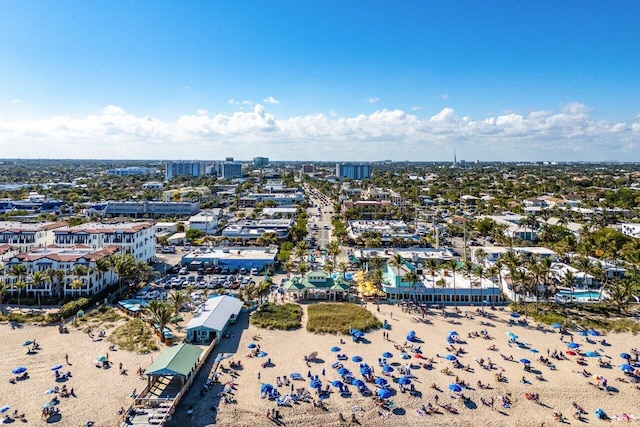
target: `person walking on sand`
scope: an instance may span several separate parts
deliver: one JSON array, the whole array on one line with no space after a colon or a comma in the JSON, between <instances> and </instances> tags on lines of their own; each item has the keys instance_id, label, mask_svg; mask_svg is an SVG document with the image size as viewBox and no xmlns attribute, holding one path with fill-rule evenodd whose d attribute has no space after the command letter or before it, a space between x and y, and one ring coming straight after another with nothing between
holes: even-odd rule
<instances>
[{"instance_id":1,"label":"person walking on sand","mask_svg":"<svg viewBox=\"0 0 640 427\"><path fill-rule=\"evenodd\" d=\"M68 354L65 354L65 360L66 364L69 364L69 358Z\"/></svg>"}]
</instances>

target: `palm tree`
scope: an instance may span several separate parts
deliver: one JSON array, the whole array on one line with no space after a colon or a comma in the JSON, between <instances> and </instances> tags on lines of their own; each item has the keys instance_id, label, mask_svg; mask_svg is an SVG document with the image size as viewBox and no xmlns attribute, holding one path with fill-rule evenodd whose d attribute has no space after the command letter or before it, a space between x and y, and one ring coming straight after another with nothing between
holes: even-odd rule
<instances>
[{"instance_id":1,"label":"palm tree","mask_svg":"<svg viewBox=\"0 0 640 427\"><path fill-rule=\"evenodd\" d=\"M85 277L89 275L90 271L89 267L88 267L84 265L77 264L79 265L75 265L72 271L72 274L76 276L76 279L72 284L72 288L75 289L80 289L84 284L84 283L81 278L81 277ZM80 281L80 286L77 286L76 281Z\"/></svg>"},{"instance_id":2,"label":"palm tree","mask_svg":"<svg viewBox=\"0 0 640 427\"><path fill-rule=\"evenodd\" d=\"M410 287L412 298L412 299L415 303L415 285L419 280L419 278L417 274L414 270L410 270L403 276L402 281L410 283Z\"/></svg>"},{"instance_id":3,"label":"palm tree","mask_svg":"<svg viewBox=\"0 0 640 427\"><path fill-rule=\"evenodd\" d=\"M125 280L134 278L137 274L136 267L136 260L132 255L128 254L116 254L109 257L110 261L110 268L118 277L120 291Z\"/></svg>"},{"instance_id":4,"label":"palm tree","mask_svg":"<svg viewBox=\"0 0 640 427\"><path fill-rule=\"evenodd\" d=\"M338 264L338 269L342 274L344 280L346 280L346 272L347 272L349 268L349 264L348 263L343 261Z\"/></svg>"},{"instance_id":5,"label":"palm tree","mask_svg":"<svg viewBox=\"0 0 640 427\"><path fill-rule=\"evenodd\" d=\"M21 289L25 288L27 284L23 281L23 277L28 273L25 265L21 263L12 266L9 270L9 274L15 276L16 280L14 286L18 291L18 307L20 310L20 299Z\"/></svg>"},{"instance_id":6,"label":"palm tree","mask_svg":"<svg viewBox=\"0 0 640 427\"><path fill-rule=\"evenodd\" d=\"M334 265L333 261L329 260L327 260L322 267L323 271L327 272L330 276L331 272L332 274L334 269Z\"/></svg>"},{"instance_id":7,"label":"palm tree","mask_svg":"<svg viewBox=\"0 0 640 427\"><path fill-rule=\"evenodd\" d=\"M393 257L388 261L388 263L391 267L396 268L396 276L400 276L400 268L404 263L403 257L398 253L395 253Z\"/></svg>"},{"instance_id":8,"label":"palm tree","mask_svg":"<svg viewBox=\"0 0 640 427\"><path fill-rule=\"evenodd\" d=\"M78 278L77 278L73 280L71 284L71 288L75 291L76 290L80 290L83 286L83 282ZM74 296L75 298L75 295Z\"/></svg>"},{"instance_id":9,"label":"palm tree","mask_svg":"<svg viewBox=\"0 0 640 427\"><path fill-rule=\"evenodd\" d=\"M567 269L564 274L562 278L562 282L563 286L570 288L570 301L573 302L574 296L573 298L574 292L575 282L576 278L574 273L571 270Z\"/></svg>"},{"instance_id":10,"label":"palm tree","mask_svg":"<svg viewBox=\"0 0 640 427\"><path fill-rule=\"evenodd\" d=\"M484 314L483 286L482 281L485 277L486 278L484 266L480 265L476 265L473 269L472 274L476 276L478 280L477 282L471 281L471 287L475 286L479 287L480 291L480 297L481 309Z\"/></svg>"},{"instance_id":11,"label":"palm tree","mask_svg":"<svg viewBox=\"0 0 640 427\"><path fill-rule=\"evenodd\" d=\"M287 279L291 279L290 278L291 273L295 270L295 265L293 261L291 260L287 260L284 264L283 268L287 274Z\"/></svg>"},{"instance_id":12,"label":"palm tree","mask_svg":"<svg viewBox=\"0 0 640 427\"><path fill-rule=\"evenodd\" d=\"M173 306L169 303L164 301L154 300L149 302L149 303L145 309L146 312L150 317L153 323L157 325L160 333L161 342L165 343L165 338L164 329L171 320L174 311Z\"/></svg>"},{"instance_id":13,"label":"palm tree","mask_svg":"<svg viewBox=\"0 0 640 427\"><path fill-rule=\"evenodd\" d=\"M8 289L8 287L5 281L1 279L0 284L0 314L4 315L4 303L3 298L4 300L4 295Z\"/></svg>"},{"instance_id":14,"label":"palm tree","mask_svg":"<svg viewBox=\"0 0 640 427\"><path fill-rule=\"evenodd\" d=\"M456 281L456 272L459 270L458 261L454 259L452 259L448 261L447 266L449 270L451 270L452 275L453 279L453 296L454 306L457 312L457 302Z\"/></svg>"},{"instance_id":15,"label":"palm tree","mask_svg":"<svg viewBox=\"0 0 640 427\"><path fill-rule=\"evenodd\" d=\"M300 262L307 253L308 249L306 242L302 241L301 240L294 248L294 255Z\"/></svg>"},{"instance_id":16,"label":"palm tree","mask_svg":"<svg viewBox=\"0 0 640 427\"><path fill-rule=\"evenodd\" d=\"M42 309L41 300L40 289L42 284L43 284L49 280L47 276L44 272L39 271L35 271L31 276L31 280L36 290L37 297L39 309Z\"/></svg>"},{"instance_id":17,"label":"palm tree","mask_svg":"<svg viewBox=\"0 0 640 427\"><path fill-rule=\"evenodd\" d=\"M189 297L184 291L178 290L173 293L169 295L168 301L172 306L176 315L178 315L181 308L187 303L191 301Z\"/></svg>"},{"instance_id":18,"label":"palm tree","mask_svg":"<svg viewBox=\"0 0 640 427\"><path fill-rule=\"evenodd\" d=\"M339 256L342 251L339 243L337 240L333 240L328 244L327 249L327 254L331 256L333 260L333 264L336 265L337 261L337 256Z\"/></svg>"},{"instance_id":19,"label":"palm tree","mask_svg":"<svg viewBox=\"0 0 640 427\"><path fill-rule=\"evenodd\" d=\"M499 279L501 275L501 270L499 266L495 264L487 268L485 273L487 278L491 278L490 279L495 286L495 279L497 278ZM493 308L493 301L491 301L492 305Z\"/></svg>"},{"instance_id":20,"label":"palm tree","mask_svg":"<svg viewBox=\"0 0 640 427\"><path fill-rule=\"evenodd\" d=\"M309 268L306 262L300 262L297 267L299 273L303 278L305 275L309 270Z\"/></svg>"}]
</instances>

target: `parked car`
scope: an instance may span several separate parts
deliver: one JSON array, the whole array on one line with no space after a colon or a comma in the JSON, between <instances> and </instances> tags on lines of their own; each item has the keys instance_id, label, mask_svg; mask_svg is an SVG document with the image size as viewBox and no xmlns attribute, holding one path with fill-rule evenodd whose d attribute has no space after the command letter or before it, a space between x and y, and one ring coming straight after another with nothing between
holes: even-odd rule
<instances>
[{"instance_id":1,"label":"parked car","mask_svg":"<svg viewBox=\"0 0 640 427\"><path fill-rule=\"evenodd\" d=\"M205 267L204 272L206 274L213 274L214 272L214 268L210 266L206 268Z\"/></svg>"},{"instance_id":2,"label":"parked car","mask_svg":"<svg viewBox=\"0 0 640 427\"><path fill-rule=\"evenodd\" d=\"M245 275L247 273L247 269L243 267L241 268L240 268L239 272L241 275Z\"/></svg>"},{"instance_id":3,"label":"parked car","mask_svg":"<svg viewBox=\"0 0 640 427\"><path fill-rule=\"evenodd\" d=\"M187 266L183 267L179 270L179 274L182 275L187 275L188 273L187 267L185 267Z\"/></svg>"},{"instance_id":4,"label":"parked car","mask_svg":"<svg viewBox=\"0 0 640 427\"><path fill-rule=\"evenodd\" d=\"M259 273L258 269L256 268L252 268L250 272L252 276L253 275L258 275Z\"/></svg>"}]
</instances>

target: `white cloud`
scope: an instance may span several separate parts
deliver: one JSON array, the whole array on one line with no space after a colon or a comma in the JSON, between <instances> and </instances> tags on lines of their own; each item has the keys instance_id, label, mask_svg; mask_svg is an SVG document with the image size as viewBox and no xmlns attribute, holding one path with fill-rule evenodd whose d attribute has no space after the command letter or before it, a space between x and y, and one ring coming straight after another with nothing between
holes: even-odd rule
<instances>
[{"instance_id":1,"label":"white cloud","mask_svg":"<svg viewBox=\"0 0 640 427\"><path fill-rule=\"evenodd\" d=\"M264 99L263 98L263 102L267 104L272 104L276 105L280 104L280 101L271 96L268 97Z\"/></svg>"},{"instance_id":2,"label":"white cloud","mask_svg":"<svg viewBox=\"0 0 640 427\"><path fill-rule=\"evenodd\" d=\"M97 114L85 117L57 116L42 120L18 121L0 120L0 144L6 157L121 158L193 158L214 159L229 155L241 158L251 158L257 150L276 159L359 160L391 159L446 160L454 144L460 158L491 160L581 160L618 159L640 161L636 147L640 138L640 115L626 122L600 120L593 117L591 108L579 103L572 103L553 111L512 112L477 119L457 115L453 109L445 108L425 118L400 110L378 110L370 114L342 117L332 110L327 114L313 114L289 117L277 117L258 104L245 111L237 111L231 114L213 113L200 109L193 114L180 116L174 121L162 121L149 116L138 116L127 112L119 106L108 105ZM241 101L230 100L231 105L238 105Z\"/></svg>"},{"instance_id":3,"label":"white cloud","mask_svg":"<svg viewBox=\"0 0 640 427\"><path fill-rule=\"evenodd\" d=\"M377 97L369 97L367 101L372 104L378 103L381 100Z\"/></svg>"},{"instance_id":4,"label":"white cloud","mask_svg":"<svg viewBox=\"0 0 640 427\"><path fill-rule=\"evenodd\" d=\"M23 100L19 99L12 99L11 102L13 104L23 104L24 102Z\"/></svg>"}]
</instances>

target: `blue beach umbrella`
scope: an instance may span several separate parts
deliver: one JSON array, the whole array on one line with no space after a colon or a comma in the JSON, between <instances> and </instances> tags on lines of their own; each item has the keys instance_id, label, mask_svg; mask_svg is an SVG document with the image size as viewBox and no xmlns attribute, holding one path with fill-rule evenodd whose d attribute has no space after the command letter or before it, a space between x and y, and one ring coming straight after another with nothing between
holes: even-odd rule
<instances>
[{"instance_id":1,"label":"blue beach umbrella","mask_svg":"<svg viewBox=\"0 0 640 427\"><path fill-rule=\"evenodd\" d=\"M267 356L269 354L263 351L262 351L257 354L257 357L262 358Z\"/></svg>"},{"instance_id":2,"label":"blue beach umbrella","mask_svg":"<svg viewBox=\"0 0 640 427\"><path fill-rule=\"evenodd\" d=\"M268 383L263 383L265 384L262 384L260 389L261 393L267 393L273 390L273 385L272 385Z\"/></svg>"},{"instance_id":3,"label":"blue beach umbrella","mask_svg":"<svg viewBox=\"0 0 640 427\"><path fill-rule=\"evenodd\" d=\"M377 395L382 399L386 399L390 398L392 394L390 390L382 388L377 391Z\"/></svg>"},{"instance_id":4,"label":"blue beach umbrella","mask_svg":"<svg viewBox=\"0 0 640 427\"><path fill-rule=\"evenodd\" d=\"M346 376L346 375L350 374L350 371L346 368L342 367L337 370L337 373L342 376Z\"/></svg>"},{"instance_id":5,"label":"blue beach umbrella","mask_svg":"<svg viewBox=\"0 0 640 427\"><path fill-rule=\"evenodd\" d=\"M249 343L247 346L247 348L252 349L257 347L258 346L254 343Z\"/></svg>"},{"instance_id":6,"label":"blue beach umbrella","mask_svg":"<svg viewBox=\"0 0 640 427\"><path fill-rule=\"evenodd\" d=\"M457 357L451 354L449 354L445 356L445 359L449 361L456 361L457 359Z\"/></svg>"},{"instance_id":7,"label":"blue beach umbrella","mask_svg":"<svg viewBox=\"0 0 640 427\"><path fill-rule=\"evenodd\" d=\"M360 373L364 376L371 375L372 373L372 371L370 367L368 366L364 366L360 368Z\"/></svg>"},{"instance_id":8,"label":"blue beach umbrella","mask_svg":"<svg viewBox=\"0 0 640 427\"><path fill-rule=\"evenodd\" d=\"M411 356L410 355L406 353L402 353L401 356L402 359L406 360L411 358Z\"/></svg>"},{"instance_id":9,"label":"blue beach umbrella","mask_svg":"<svg viewBox=\"0 0 640 427\"><path fill-rule=\"evenodd\" d=\"M449 384L448 389L456 393L458 393L462 391L462 387L458 384L454 383L453 384Z\"/></svg>"},{"instance_id":10,"label":"blue beach umbrella","mask_svg":"<svg viewBox=\"0 0 640 427\"><path fill-rule=\"evenodd\" d=\"M377 377L374 381L375 384L382 387L386 385L388 382L385 378L379 377Z\"/></svg>"},{"instance_id":11,"label":"blue beach umbrella","mask_svg":"<svg viewBox=\"0 0 640 427\"><path fill-rule=\"evenodd\" d=\"M59 364L57 365L56 365L50 368L51 371L56 371L62 368L64 366L60 364Z\"/></svg>"},{"instance_id":12,"label":"blue beach umbrella","mask_svg":"<svg viewBox=\"0 0 640 427\"><path fill-rule=\"evenodd\" d=\"M634 367L629 364L622 364L620 365L619 366L620 370L621 370L624 372L632 372L634 371Z\"/></svg>"},{"instance_id":13,"label":"blue beach umbrella","mask_svg":"<svg viewBox=\"0 0 640 427\"><path fill-rule=\"evenodd\" d=\"M361 356L356 355L352 357L352 361L358 363L362 361L363 360Z\"/></svg>"},{"instance_id":14,"label":"blue beach umbrella","mask_svg":"<svg viewBox=\"0 0 640 427\"><path fill-rule=\"evenodd\" d=\"M22 345L24 347L28 346L33 344L33 341L31 340L27 340L23 342Z\"/></svg>"},{"instance_id":15,"label":"blue beach umbrella","mask_svg":"<svg viewBox=\"0 0 640 427\"><path fill-rule=\"evenodd\" d=\"M554 323L550 326L552 326L552 328L557 329L561 328L563 326L559 323Z\"/></svg>"},{"instance_id":16,"label":"blue beach umbrella","mask_svg":"<svg viewBox=\"0 0 640 427\"><path fill-rule=\"evenodd\" d=\"M0 408L0 413L4 413L8 411L10 408L10 406L6 405Z\"/></svg>"},{"instance_id":17,"label":"blue beach umbrella","mask_svg":"<svg viewBox=\"0 0 640 427\"><path fill-rule=\"evenodd\" d=\"M14 374L19 374L23 373L27 371L27 368L23 366L19 366L19 367L13 369L12 372Z\"/></svg>"},{"instance_id":18,"label":"blue beach umbrella","mask_svg":"<svg viewBox=\"0 0 640 427\"><path fill-rule=\"evenodd\" d=\"M592 336L598 336L600 335L599 332L593 329L589 329L587 332L587 335Z\"/></svg>"},{"instance_id":19,"label":"blue beach umbrella","mask_svg":"<svg viewBox=\"0 0 640 427\"><path fill-rule=\"evenodd\" d=\"M587 332L585 331L580 331L579 330L578 335L583 336L587 336Z\"/></svg>"},{"instance_id":20,"label":"blue beach umbrella","mask_svg":"<svg viewBox=\"0 0 640 427\"><path fill-rule=\"evenodd\" d=\"M310 383L310 387L315 388L321 388L322 386L322 385L321 381L313 379Z\"/></svg>"},{"instance_id":21,"label":"blue beach umbrella","mask_svg":"<svg viewBox=\"0 0 640 427\"><path fill-rule=\"evenodd\" d=\"M333 352L338 352L342 349L339 347L335 346L330 349L332 353Z\"/></svg>"},{"instance_id":22,"label":"blue beach umbrella","mask_svg":"<svg viewBox=\"0 0 640 427\"><path fill-rule=\"evenodd\" d=\"M631 359L631 355L627 353L622 353L621 352L620 357L627 360Z\"/></svg>"},{"instance_id":23,"label":"blue beach umbrella","mask_svg":"<svg viewBox=\"0 0 640 427\"><path fill-rule=\"evenodd\" d=\"M580 347L580 344L572 342L569 342L567 345L568 348L572 349L576 349Z\"/></svg>"},{"instance_id":24,"label":"blue beach umbrella","mask_svg":"<svg viewBox=\"0 0 640 427\"><path fill-rule=\"evenodd\" d=\"M520 318L520 315L518 313L514 312L513 312L509 315L513 318Z\"/></svg>"},{"instance_id":25,"label":"blue beach umbrella","mask_svg":"<svg viewBox=\"0 0 640 427\"><path fill-rule=\"evenodd\" d=\"M530 353L531 352L535 354L540 352L536 349L532 349L534 348L530 349Z\"/></svg>"},{"instance_id":26,"label":"blue beach umbrella","mask_svg":"<svg viewBox=\"0 0 640 427\"><path fill-rule=\"evenodd\" d=\"M407 377L401 377L398 381L399 384L403 385L407 385L411 384L411 379Z\"/></svg>"},{"instance_id":27,"label":"blue beach umbrella","mask_svg":"<svg viewBox=\"0 0 640 427\"><path fill-rule=\"evenodd\" d=\"M393 356L393 354L389 352L384 352L382 355L383 358L392 358Z\"/></svg>"},{"instance_id":28,"label":"blue beach umbrella","mask_svg":"<svg viewBox=\"0 0 640 427\"><path fill-rule=\"evenodd\" d=\"M342 382L338 380L335 380L331 382L331 385L337 388L341 388L343 385L343 383Z\"/></svg>"},{"instance_id":29,"label":"blue beach umbrella","mask_svg":"<svg viewBox=\"0 0 640 427\"><path fill-rule=\"evenodd\" d=\"M358 379L353 379L351 383L352 385L358 388L366 386L365 385L364 381Z\"/></svg>"},{"instance_id":30,"label":"blue beach umbrella","mask_svg":"<svg viewBox=\"0 0 640 427\"><path fill-rule=\"evenodd\" d=\"M598 357L601 355L596 351L588 351L590 352L586 352L585 355L587 357Z\"/></svg>"},{"instance_id":31,"label":"blue beach umbrella","mask_svg":"<svg viewBox=\"0 0 640 427\"><path fill-rule=\"evenodd\" d=\"M531 361L525 358L521 358L520 361L521 363L526 364L531 364Z\"/></svg>"},{"instance_id":32,"label":"blue beach umbrella","mask_svg":"<svg viewBox=\"0 0 640 427\"><path fill-rule=\"evenodd\" d=\"M382 371L385 373L389 373L394 371L394 368L389 365L385 365L384 367L383 365Z\"/></svg>"}]
</instances>

